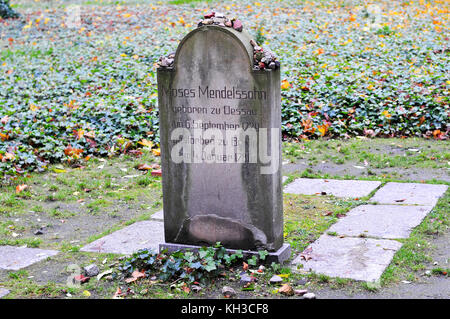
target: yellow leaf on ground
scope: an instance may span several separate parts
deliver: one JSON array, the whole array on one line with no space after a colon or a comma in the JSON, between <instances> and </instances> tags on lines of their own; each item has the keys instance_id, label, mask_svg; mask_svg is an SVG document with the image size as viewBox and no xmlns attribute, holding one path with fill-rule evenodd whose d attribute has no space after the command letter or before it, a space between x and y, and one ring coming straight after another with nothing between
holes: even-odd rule
<instances>
[{"instance_id":1,"label":"yellow leaf on ground","mask_svg":"<svg viewBox=\"0 0 450 319\"><path fill-rule=\"evenodd\" d=\"M9 135L8 134L0 133L0 139L3 141L5 141L9 139Z\"/></svg>"},{"instance_id":2,"label":"yellow leaf on ground","mask_svg":"<svg viewBox=\"0 0 450 319\"><path fill-rule=\"evenodd\" d=\"M157 149L153 149L152 151L153 155L158 156L160 156L161 153L159 148Z\"/></svg>"},{"instance_id":3,"label":"yellow leaf on ground","mask_svg":"<svg viewBox=\"0 0 450 319\"><path fill-rule=\"evenodd\" d=\"M15 159L15 155L10 153L5 153L5 155L1 157L2 162L6 162L8 160L13 160Z\"/></svg>"},{"instance_id":4,"label":"yellow leaf on ground","mask_svg":"<svg viewBox=\"0 0 450 319\"><path fill-rule=\"evenodd\" d=\"M82 129L80 129L76 131L76 135L77 139L81 139L84 135L84 130Z\"/></svg>"},{"instance_id":5,"label":"yellow leaf on ground","mask_svg":"<svg viewBox=\"0 0 450 319\"><path fill-rule=\"evenodd\" d=\"M281 87L281 89L287 89L291 86L289 82L286 80L282 80Z\"/></svg>"},{"instance_id":6,"label":"yellow leaf on ground","mask_svg":"<svg viewBox=\"0 0 450 319\"><path fill-rule=\"evenodd\" d=\"M328 125L319 125L318 128L318 130L321 134L321 136L325 136L326 132L327 134L328 129Z\"/></svg>"},{"instance_id":7,"label":"yellow leaf on ground","mask_svg":"<svg viewBox=\"0 0 450 319\"><path fill-rule=\"evenodd\" d=\"M24 184L22 184L17 186L16 187L16 194L17 194L28 188L28 186Z\"/></svg>"},{"instance_id":8,"label":"yellow leaf on ground","mask_svg":"<svg viewBox=\"0 0 450 319\"><path fill-rule=\"evenodd\" d=\"M141 140L143 141L138 142L138 144L143 145L145 147L153 148L151 147L153 147L153 142L146 139Z\"/></svg>"},{"instance_id":9,"label":"yellow leaf on ground","mask_svg":"<svg viewBox=\"0 0 450 319\"><path fill-rule=\"evenodd\" d=\"M382 113L386 118L390 118L391 116L391 114L386 110L385 109Z\"/></svg>"}]
</instances>

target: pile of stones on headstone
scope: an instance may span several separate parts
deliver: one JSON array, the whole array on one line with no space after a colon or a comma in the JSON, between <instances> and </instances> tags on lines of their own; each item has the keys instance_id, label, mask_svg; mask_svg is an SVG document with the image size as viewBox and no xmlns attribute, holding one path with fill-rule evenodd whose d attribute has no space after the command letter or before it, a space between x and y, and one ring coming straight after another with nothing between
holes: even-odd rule
<instances>
[{"instance_id":1,"label":"pile of stones on headstone","mask_svg":"<svg viewBox=\"0 0 450 319\"><path fill-rule=\"evenodd\" d=\"M253 47L254 69L259 70L270 69L274 70L280 67L280 63L272 51L263 48L257 44L255 40L251 40L250 43ZM243 28L242 22L238 19L234 18L230 19L220 13L212 12L203 16L205 17L198 22L198 27L213 25L224 27L232 28L238 32L242 32ZM171 53L171 54L161 57L157 63L157 67L170 68L173 66L175 55L175 53Z\"/></svg>"},{"instance_id":2,"label":"pile of stones on headstone","mask_svg":"<svg viewBox=\"0 0 450 319\"><path fill-rule=\"evenodd\" d=\"M266 69L270 69L274 70L280 67L280 63L277 59L273 52L268 49L264 49L255 42L257 41L251 40L250 43L253 47L254 59L254 69L258 69L262 70Z\"/></svg>"},{"instance_id":3,"label":"pile of stones on headstone","mask_svg":"<svg viewBox=\"0 0 450 319\"><path fill-rule=\"evenodd\" d=\"M175 53L170 53L169 55L160 57L159 62L158 60L157 65L158 67L169 68L173 66L175 55Z\"/></svg>"},{"instance_id":4,"label":"pile of stones on headstone","mask_svg":"<svg viewBox=\"0 0 450 319\"><path fill-rule=\"evenodd\" d=\"M243 26L242 22L238 19L234 18L230 19L221 13L211 12L211 13L204 15L204 19L198 22L198 27L201 27L205 25L215 25L223 27L227 27L232 28L239 32L242 32L243 28Z\"/></svg>"}]
</instances>

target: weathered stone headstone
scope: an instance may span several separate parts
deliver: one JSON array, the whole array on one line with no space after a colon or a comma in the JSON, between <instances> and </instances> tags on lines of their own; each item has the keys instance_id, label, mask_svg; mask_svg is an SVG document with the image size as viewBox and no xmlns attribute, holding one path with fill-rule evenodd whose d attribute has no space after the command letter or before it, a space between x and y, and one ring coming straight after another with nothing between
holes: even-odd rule
<instances>
[{"instance_id":1,"label":"weathered stone headstone","mask_svg":"<svg viewBox=\"0 0 450 319\"><path fill-rule=\"evenodd\" d=\"M212 245L220 241L226 248L249 250L265 249L274 254L283 255L281 259L289 257L289 245L283 244L282 190L281 177L281 110L280 78L279 63L263 70L264 63L256 61L256 50L261 50L246 32L212 24L206 21L182 40L175 54L169 56L158 70L158 81L163 189L165 237L166 243L160 246L171 250L188 245L198 246ZM273 63L273 55L266 57L269 63Z\"/></svg>"}]
</instances>

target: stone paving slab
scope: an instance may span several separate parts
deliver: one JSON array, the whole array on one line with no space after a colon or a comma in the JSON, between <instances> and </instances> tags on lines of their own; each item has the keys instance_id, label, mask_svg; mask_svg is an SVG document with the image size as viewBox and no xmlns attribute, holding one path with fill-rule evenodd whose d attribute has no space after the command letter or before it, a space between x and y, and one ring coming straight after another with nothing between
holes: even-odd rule
<instances>
[{"instance_id":1,"label":"stone paving slab","mask_svg":"<svg viewBox=\"0 0 450 319\"><path fill-rule=\"evenodd\" d=\"M52 256L58 254L58 251L52 250L45 250L36 248L32 248L9 246L0 246L0 269L11 270L19 270L40 261Z\"/></svg>"},{"instance_id":2,"label":"stone paving slab","mask_svg":"<svg viewBox=\"0 0 450 319\"><path fill-rule=\"evenodd\" d=\"M285 193L300 194L309 195L320 194L324 192L328 195L333 195L337 197L352 198L357 198L367 196L382 183L378 181L342 180L299 178L286 186L284 190Z\"/></svg>"},{"instance_id":3,"label":"stone paving slab","mask_svg":"<svg viewBox=\"0 0 450 319\"><path fill-rule=\"evenodd\" d=\"M403 244L393 240L385 240L365 238L359 238L347 237L341 238L324 234L317 240L307 248L304 252L294 259L293 264L302 264L304 270L311 270L318 274L323 274L332 277L348 278L354 280L372 282L378 281L385 269L391 261L395 253ZM302 255L306 257L307 261Z\"/></svg>"},{"instance_id":4,"label":"stone paving slab","mask_svg":"<svg viewBox=\"0 0 450 319\"><path fill-rule=\"evenodd\" d=\"M377 191L371 199L371 201L377 202L383 204L404 204L427 205L435 205L440 197L445 193L448 187L447 185L424 184L418 183L403 183L389 182Z\"/></svg>"},{"instance_id":5,"label":"stone paving slab","mask_svg":"<svg viewBox=\"0 0 450 319\"><path fill-rule=\"evenodd\" d=\"M151 219L156 220L161 220L163 221L164 219L163 210L161 210L155 213L151 216Z\"/></svg>"},{"instance_id":6,"label":"stone paving slab","mask_svg":"<svg viewBox=\"0 0 450 319\"><path fill-rule=\"evenodd\" d=\"M363 205L355 208L348 212L347 215L329 228L328 232L335 232L340 235L352 236L356 237L362 234L369 237L373 237L390 239L401 238L408 238L413 228L420 224L427 214L432 210L433 206L417 206L395 205Z\"/></svg>"},{"instance_id":7,"label":"stone paving slab","mask_svg":"<svg viewBox=\"0 0 450 319\"><path fill-rule=\"evenodd\" d=\"M149 221L144 221L138 222L119 230L111 234L101 238L83 247L80 251L89 252L123 254L128 255L140 249L150 248L158 251L160 243L164 243L164 226L163 222L155 220L151 220Z\"/></svg>"},{"instance_id":8,"label":"stone paving slab","mask_svg":"<svg viewBox=\"0 0 450 319\"><path fill-rule=\"evenodd\" d=\"M8 294L9 294L10 291L6 289L2 288L0 288L0 298L2 298Z\"/></svg>"}]
</instances>

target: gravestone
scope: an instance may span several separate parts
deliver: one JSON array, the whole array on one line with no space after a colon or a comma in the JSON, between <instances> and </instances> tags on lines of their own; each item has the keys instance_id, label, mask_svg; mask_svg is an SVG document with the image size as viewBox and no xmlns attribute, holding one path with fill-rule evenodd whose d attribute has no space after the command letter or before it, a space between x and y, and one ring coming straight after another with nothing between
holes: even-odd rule
<instances>
[{"instance_id":1,"label":"gravestone","mask_svg":"<svg viewBox=\"0 0 450 319\"><path fill-rule=\"evenodd\" d=\"M204 25L200 23L199 27L186 35L179 45L176 52L164 60L163 67L158 68L158 96L159 102L165 243L160 245L160 249L176 250L184 248L214 245L217 241L230 250L241 249L246 251L267 250L271 259L281 261L290 257L290 246L283 243L283 221L281 167L281 103L279 62L267 61L265 65L255 60L257 51L263 52L245 31L238 31L233 28L215 24ZM270 63L271 68L262 69Z\"/></svg>"}]
</instances>

